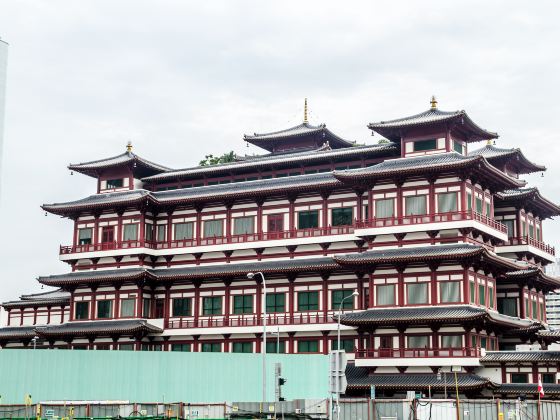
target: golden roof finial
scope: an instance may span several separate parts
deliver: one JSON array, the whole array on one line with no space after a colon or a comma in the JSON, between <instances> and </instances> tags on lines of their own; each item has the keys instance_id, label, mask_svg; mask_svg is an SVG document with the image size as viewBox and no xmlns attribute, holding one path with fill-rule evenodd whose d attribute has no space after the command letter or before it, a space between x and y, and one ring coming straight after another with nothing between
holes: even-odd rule
<instances>
[{"instance_id":1,"label":"golden roof finial","mask_svg":"<svg viewBox=\"0 0 560 420\"><path fill-rule=\"evenodd\" d=\"M304 103L304 117L303 121L304 123L308 123L308 111L307 98L305 98Z\"/></svg>"},{"instance_id":2,"label":"golden roof finial","mask_svg":"<svg viewBox=\"0 0 560 420\"><path fill-rule=\"evenodd\" d=\"M126 149L127 153L133 152L132 151L132 147L133 149L132 143L133 142L129 141L127 143Z\"/></svg>"},{"instance_id":3,"label":"golden roof finial","mask_svg":"<svg viewBox=\"0 0 560 420\"><path fill-rule=\"evenodd\" d=\"M433 94L430 102L431 106L432 109L436 109L437 107L437 101L434 95Z\"/></svg>"},{"instance_id":4,"label":"golden roof finial","mask_svg":"<svg viewBox=\"0 0 560 420\"><path fill-rule=\"evenodd\" d=\"M489 145L489 146L493 144L492 140L490 139L487 140L487 145Z\"/></svg>"}]
</instances>

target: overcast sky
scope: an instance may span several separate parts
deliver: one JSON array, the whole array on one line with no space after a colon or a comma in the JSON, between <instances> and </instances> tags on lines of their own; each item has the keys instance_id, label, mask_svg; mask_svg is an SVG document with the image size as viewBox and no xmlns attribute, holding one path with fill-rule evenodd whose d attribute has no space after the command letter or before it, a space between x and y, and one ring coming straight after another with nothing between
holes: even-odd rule
<instances>
[{"instance_id":1,"label":"overcast sky","mask_svg":"<svg viewBox=\"0 0 560 420\"><path fill-rule=\"evenodd\" d=\"M365 127L368 122L405 116L428 109L430 96L435 93L443 110L465 109L480 126L499 133L498 147L522 147L528 158L549 168L544 178L533 176L526 178L549 198L560 203L559 173L560 89L558 3L498 1L440 2L268 1L58 1L0 0L0 37L10 43L0 224L2 265L0 302L40 290L36 276L67 272L69 267L58 260L58 246L72 242L71 221L41 212L41 203L77 199L95 192L95 180L79 174L71 177L66 164L121 154L130 139L137 154L175 168L194 165L206 154L233 150L239 153L254 153L258 149L245 147L242 134L281 129L301 122L304 96L309 98L311 123L324 122L341 137L368 143L377 141ZM546 222L544 233L546 241L559 246L560 222Z\"/></svg>"}]
</instances>

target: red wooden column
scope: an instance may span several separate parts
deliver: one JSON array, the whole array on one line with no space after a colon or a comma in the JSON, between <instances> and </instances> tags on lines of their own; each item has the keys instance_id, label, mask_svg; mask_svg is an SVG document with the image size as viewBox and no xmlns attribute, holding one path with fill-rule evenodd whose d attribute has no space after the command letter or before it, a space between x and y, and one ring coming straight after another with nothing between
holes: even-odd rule
<instances>
[{"instance_id":1,"label":"red wooden column","mask_svg":"<svg viewBox=\"0 0 560 420\"><path fill-rule=\"evenodd\" d=\"M522 233L523 235L522 228L521 217L522 217L521 213L521 209L520 208L517 212L516 222L517 228L517 234L516 236L518 240L522 238Z\"/></svg>"},{"instance_id":2,"label":"red wooden column","mask_svg":"<svg viewBox=\"0 0 560 420\"><path fill-rule=\"evenodd\" d=\"M263 228L263 200L257 200L256 205L257 203L257 215L256 232L260 240L261 238L262 240Z\"/></svg>"},{"instance_id":3,"label":"red wooden column","mask_svg":"<svg viewBox=\"0 0 560 420\"><path fill-rule=\"evenodd\" d=\"M368 220L372 220L373 218L373 191L370 187L370 189L368 189L368 211L367 218Z\"/></svg>"},{"instance_id":4,"label":"red wooden column","mask_svg":"<svg viewBox=\"0 0 560 420\"><path fill-rule=\"evenodd\" d=\"M432 215L436 213L436 209L435 190L435 178L430 178L432 179L428 179L429 185L429 198L428 196L429 205L428 214L432 214Z\"/></svg>"},{"instance_id":5,"label":"red wooden column","mask_svg":"<svg viewBox=\"0 0 560 420\"><path fill-rule=\"evenodd\" d=\"M261 353L262 349L262 333L255 333L255 352L257 353Z\"/></svg>"},{"instance_id":6,"label":"red wooden column","mask_svg":"<svg viewBox=\"0 0 560 420\"><path fill-rule=\"evenodd\" d=\"M229 325L229 321L231 309L230 310L231 302L230 304L231 298L231 280L227 279L225 280L224 281L225 289L225 293L224 300L225 298L224 309L224 317L225 325Z\"/></svg>"},{"instance_id":7,"label":"red wooden column","mask_svg":"<svg viewBox=\"0 0 560 420\"><path fill-rule=\"evenodd\" d=\"M364 278L363 274L359 273L357 273L358 283L357 290L359 295L357 298L357 302L356 309L361 310L366 308L363 308L363 304L364 300L363 301L364 293Z\"/></svg>"},{"instance_id":8,"label":"red wooden column","mask_svg":"<svg viewBox=\"0 0 560 420\"><path fill-rule=\"evenodd\" d=\"M7 326L10 326L11 322L11 310L9 309L6 310L7 320ZM49 316L50 314L50 306L49 308ZM49 317L49 322L47 323L50 323L50 319Z\"/></svg>"},{"instance_id":9,"label":"red wooden column","mask_svg":"<svg viewBox=\"0 0 560 420\"><path fill-rule=\"evenodd\" d=\"M329 331L322 331L323 340L322 338L323 346L322 344L323 349L322 353L325 355L329 354L329 342L328 338L329 334Z\"/></svg>"},{"instance_id":10,"label":"red wooden column","mask_svg":"<svg viewBox=\"0 0 560 420\"><path fill-rule=\"evenodd\" d=\"M322 301L323 311L322 311L325 318L327 317L328 311L328 293L329 295L328 282L329 274L324 274L320 277L322 277Z\"/></svg>"},{"instance_id":11,"label":"red wooden column","mask_svg":"<svg viewBox=\"0 0 560 420\"><path fill-rule=\"evenodd\" d=\"M521 317L522 319L526 317L525 310L524 294L524 290L522 285L520 285L519 288L519 306L520 312L519 310L520 315L520 319Z\"/></svg>"},{"instance_id":12,"label":"red wooden column","mask_svg":"<svg viewBox=\"0 0 560 420\"><path fill-rule=\"evenodd\" d=\"M117 234L115 239L117 244L121 244L123 236L123 211L119 211L118 214Z\"/></svg>"},{"instance_id":13,"label":"red wooden column","mask_svg":"<svg viewBox=\"0 0 560 420\"><path fill-rule=\"evenodd\" d=\"M289 201L289 224L288 228L291 233L295 230L295 198L290 196Z\"/></svg>"},{"instance_id":14,"label":"red wooden column","mask_svg":"<svg viewBox=\"0 0 560 420\"><path fill-rule=\"evenodd\" d=\"M73 240L72 245L75 246L79 245L78 244L78 218L76 218L75 220L74 218L74 223ZM93 243L95 243L94 241ZM93 241L93 238L92 239Z\"/></svg>"},{"instance_id":15,"label":"red wooden column","mask_svg":"<svg viewBox=\"0 0 560 420\"><path fill-rule=\"evenodd\" d=\"M295 332L289 332L288 335L288 342L289 346L288 351L289 354L294 354L295 352L295 342L294 335L295 337Z\"/></svg>"},{"instance_id":16,"label":"red wooden column","mask_svg":"<svg viewBox=\"0 0 560 420\"><path fill-rule=\"evenodd\" d=\"M363 220L363 193L360 191L356 191L357 201L357 205L355 219L359 222Z\"/></svg>"},{"instance_id":17,"label":"red wooden column","mask_svg":"<svg viewBox=\"0 0 560 420\"><path fill-rule=\"evenodd\" d=\"M294 293L296 276L292 275L291 274L288 278L289 284L288 296L289 302L289 314L290 324L292 321L294 316L295 300L295 291Z\"/></svg>"},{"instance_id":18,"label":"red wooden column","mask_svg":"<svg viewBox=\"0 0 560 420\"><path fill-rule=\"evenodd\" d=\"M374 303L374 290L373 273L370 273L369 276L369 301L368 306L369 308L373 308L375 306Z\"/></svg>"},{"instance_id":19,"label":"red wooden column","mask_svg":"<svg viewBox=\"0 0 560 420\"><path fill-rule=\"evenodd\" d=\"M405 266L399 266L397 267L396 267L398 274L397 292L398 300L398 305L396 306L405 306L404 298L405 294L404 287L404 275L403 275L405 268Z\"/></svg>"},{"instance_id":20,"label":"red wooden column","mask_svg":"<svg viewBox=\"0 0 560 420\"><path fill-rule=\"evenodd\" d=\"M328 201L329 193L326 193L326 192L321 194L322 200L322 220L321 224L322 224L321 228L327 228L329 224L328 221Z\"/></svg>"},{"instance_id":21,"label":"red wooden column","mask_svg":"<svg viewBox=\"0 0 560 420\"><path fill-rule=\"evenodd\" d=\"M51 318L51 305L47 306L47 324L50 324ZM69 313L69 321L71 321L73 320L72 307L72 300L70 300ZM8 326L9 324L9 311L8 313ZM70 299L72 299L71 297Z\"/></svg>"},{"instance_id":22,"label":"red wooden column","mask_svg":"<svg viewBox=\"0 0 560 420\"><path fill-rule=\"evenodd\" d=\"M99 240L99 215L95 215L94 220L93 242L94 245L98 245L100 241ZM76 228L76 232L77 234L77 230Z\"/></svg>"},{"instance_id":23,"label":"red wooden column","mask_svg":"<svg viewBox=\"0 0 560 420\"><path fill-rule=\"evenodd\" d=\"M226 228L225 236L227 239L231 238L232 233L232 204L227 202L226 207L226 225L225 230Z\"/></svg>"},{"instance_id":24,"label":"red wooden column","mask_svg":"<svg viewBox=\"0 0 560 420\"><path fill-rule=\"evenodd\" d=\"M198 326L198 322L200 310L200 289L201 283L197 282L193 285L195 286L194 307L194 315L193 313L195 325Z\"/></svg>"},{"instance_id":25,"label":"red wooden column","mask_svg":"<svg viewBox=\"0 0 560 420\"><path fill-rule=\"evenodd\" d=\"M397 214L395 216L400 217L404 216L403 205L403 193L402 188L403 182L399 181L396 182L397 188L397 210L396 208Z\"/></svg>"},{"instance_id":26,"label":"red wooden column","mask_svg":"<svg viewBox=\"0 0 560 420\"><path fill-rule=\"evenodd\" d=\"M436 272L438 267L437 264L431 264L430 267L430 295L431 293L430 304L432 305L436 305L438 304L437 293L437 276Z\"/></svg>"},{"instance_id":27,"label":"red wooden column","mask_svg":"<svg viewBox=\"0 0 560 420\"><path fill-rule=\"evenodd\" d=\"M196 244L200 244L201 239L202 225L202 213L203 207L197 207L196 210L196 227L195 225L196 233Z\"/></svg>"},{"instance_id":28,"label":"red wooden column","mask_svg":"<svg viewBox=\"0 0 560 420\"><path fill-rule=\"evenodd\" d=\"M167 214L167 242L169 249L171 246L171 244L173 236L173 230L172 215L173 213L170 209Z\"/></svg>"},{"instance_id":29,"label":"red wooden column","mask_svg":"<svg viewBox=\"0 0 560 420\"><path fill-rule=\"evenodd\" d=\"M96 293L97 287L93 286L91 286L92 296L91 295L90 306L91 304L90 311L90 319L95 319L96 303Z\"/></svg>"},{"instance_id":30,"label":"red wooden column","mask_svg":"<svg viewBox=\"0 0 560 420\"><path fill-rule=\"evenodd\" d=\"M255 310L257 325L261 325L262 307L263 303L262 294L263 290L262 289L262 283L257 279L256 278L258 276L255 276L256 281L256 310Z\"/></svg>"},{"instance_id":31,"label":"red wooden column","mask_svg":"<svg viewBox=\"0 0 560 420\"><path fill-rule=\"evenodd\" d=\"M170 294L171 284L166 284L165 287L164 308L164 328L168 328L169 326L169 320L171 312L171 301Z\"/></svg>"},{"instance_id":32,"label":"red wooden column","mask_svg":"<svg viewBox=\"0 0 560 420\"><path fill-rule=\"evenodd\" d=\"M226 353L230 352L231 351L230 338L231 334L223 334L224 341L223 342L223 352Z\"/></svg>"},{"instance_id":33,"label":"red wooden column","mask_svg":"<svg viewBox=\"0 0 560 420\"><path fill-rule=\"evenodd\" d=\"M465 213L467 212L467 208L466 191L466 180L462 179L461 181L460 188L460 210Z\"/></svg>"},{"instance_id":34,"label":"red wooden column","mask_svg":"<svg viewBox=\"0 0 560 420\"><path fill-rule=\"evenodd\" d=\"M146 226L145 219L145 212L141 212L140 217L140 223L139 236L139 240L141 244L144 244L145 240L145 224Z\"/></svg>"},{"instance_id":35,"label":"red wooden column","mask_svg":"<svg viewBox=\"0 0 560 420\"><path fill-rule=\"evenodd\" d=\"M113 318L119 318L120 308L120 294L119 290L120 286L115 286L115 300L114 309Z\"/></svg>"}]
</instances>

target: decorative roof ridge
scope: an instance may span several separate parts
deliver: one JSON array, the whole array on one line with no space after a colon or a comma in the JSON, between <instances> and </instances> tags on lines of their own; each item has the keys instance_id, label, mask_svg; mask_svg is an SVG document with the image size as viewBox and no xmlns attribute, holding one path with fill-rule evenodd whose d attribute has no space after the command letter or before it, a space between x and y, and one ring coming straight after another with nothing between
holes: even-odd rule
<instances>
[{"instance_id":1,"label":"decorative roof ridge","mask_svg":"<svg viewBox=\"0 0 560 420\"><path fill-rule=\"evenodd\" d=\"M385 126L388 124L392 124L414 119L433 115L439 117L446 117L451 118L458 117L462 115L466 115L466 110L447 111L443 111L437 108L430 108L426 110L410 116L375 122L368 123L368 128L379 126Z\"/></svg>"},{"instance_id":2,"label":"decorative roof ridge","mask_svg":"<svg viewBox=\"0 0 560 420\"><path fill-rule=\"evenodd\" d=\"M526 187L524 188L508 189L501 192L497 192L496 195L500 200L505 201L514 200L523 197L527 197L531 196L533 199L533 203L536 199L541 201L543 205L549 208L551 216L555 216L560 215L560 206L546 198L541 194L540 190L536 187Z\"/></svg>"},{"instance_id":3,"label":"decorative roof ridge","mask_svg":"<svg viewBox=\"0 0 560 420\"><path fill-rule=\"evenodd\" d=\"M546 171L547 169L544 165L540 165L533 162L528 159L524 154L520 148L500 148L495 146L491 144L488 144L480 148L472 151L467 154L470 156L481 155L485 157L488 161L501 158L512 155L518 155L519 159L523 161L527 166L531 167L533 172Z\"/></svg>"},{"instance_id":4,"label":"decorative roof ridge","mask_svg":"<svg viewBox=\"0 0 560 420\"><path fill-rule=\"evenodd\" d=\"M244 139L251 138L256 138L281 134L287 133L294 130L302 128L307 128L312 131L320 131L326 128L326 124L322 123L316 126L313 125L308 122L303 122L301 123L289 128L270 132L263 133L259 133L255 132L251 135L244 134Z\"/></svg>"},{"instance_id":5,"label":"decorative roof ridge","mask_svg":"<svg viewBox=\"0 0 560 420\"><path fill-rule=\"evenodd\" d=\"M135 161L156 170L167 171L172 169L170 168L156 163L143 158L131 151L126 150L124 153L109 157L95 160L77 163L71 163L68 165L68 169L80 172L92 169L102 168L121 165L133 161ZM123 158L126 159L120 161L118 160Z\"/></svg>"}]
</instances>

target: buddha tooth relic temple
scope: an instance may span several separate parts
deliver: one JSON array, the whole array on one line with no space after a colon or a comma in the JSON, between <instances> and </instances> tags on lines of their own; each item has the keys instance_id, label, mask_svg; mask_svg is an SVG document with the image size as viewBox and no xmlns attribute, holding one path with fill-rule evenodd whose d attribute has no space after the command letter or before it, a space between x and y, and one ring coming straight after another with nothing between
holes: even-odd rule
<instances>
[{"instance_id":1,"label":"buddha tooth relic temple","mask_svg":"<svg viewBox=\"0 0 560 420\"><path fill-rule=\"evenodd\" d=\"M337 347L337 317L341 308L341 345L351 361L347 370L347 397L368 395L373 384L379 397L399 396L412 389L442 396L445 389L454 390L456 370L459 393L467 396L536 397L538 380L543 381L548 399L559 395L560 352L546 350L560 335L546 325L545 294L560 287L560 279L545 274L544 267L555 260L555 249L545 242L543 221L560 214L560 208L523 180L523 175L547 170L527 158L520 149L496 147L497 133L481 128L465 111L442 111L433 97L429 109L416 115L367 124L378 139L377 144L359 145L307 120L307 107L302 124L278 131L245 135L243 140L264 150L261 155L235 156L234 161L175 170L138 156L129 144L124 153L112 157L69 165L70 170L96 179L95 193L69 202L43 204L43 211L67 218L74 226L72 238L59 248L60 259L68 264L68 272L38 277L45 293L22 295L20 300L3 303L5 324L0 329L0 346L4 349L25 347L103 350L261 353L263 314L265 310L269 334L266 352L326 354Z\"/></svg>"}]
</instances>

